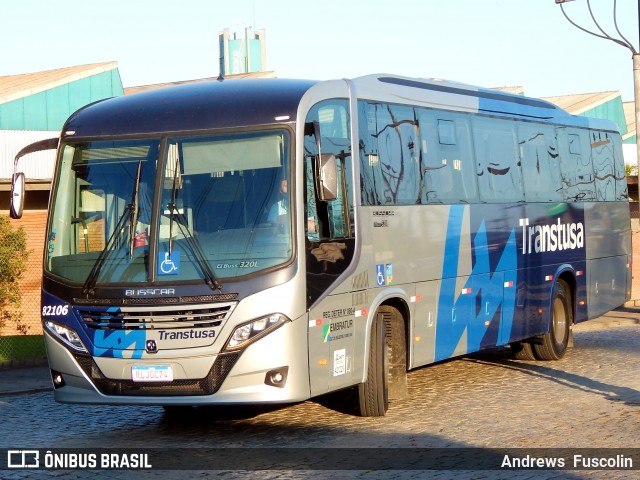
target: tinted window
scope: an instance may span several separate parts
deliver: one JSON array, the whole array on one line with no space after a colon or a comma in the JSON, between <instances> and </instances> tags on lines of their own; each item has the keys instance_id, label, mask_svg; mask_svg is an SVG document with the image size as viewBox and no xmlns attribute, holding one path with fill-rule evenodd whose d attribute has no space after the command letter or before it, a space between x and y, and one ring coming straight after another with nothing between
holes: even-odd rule
<instances>
[{"instance_id":1,"label":"tinted window","mask_svg":"<svg viewBox=\"0 0 640 480\"><path fill-rule=\"evenodd\" d=\"M423 183L421 191L421 203L462 203L472 202L477 199L477 191L473 157L471 147L468 116L464 114L451 113L420 109L418 115L419 121L422 158L422 169Z\"/></svg>"},{"instance_id":2,"label":"tinted window","mask_svg":"<svg viewBox=\"0 0 640 480\"><path fill-rule=\"evenodd\" d=\"M617 199L626 199L626 182L623 166L619 165L622 162L618 160L619 144L617 145L613 136L606 132L591 131L590 135L591 141L591 154L593 165L596 195L597 200L602 201L613 201ZM624 182L618 181L619 176L623 176Z\"/></svg>"},{"instance_id":3,"label":"tinted window","mask_svg":"<svg viewBox=\"0 0 640 480\"><path fill-rule=\"evenodd\" d=\"M531 202L562 201L562 188L559 171L559 154L556 142L554 126L521 122L518 126L518 132L523 176L526 180L524 186L526 200Z\"/></svg>"},{"instance_id":4,"label":"tinted window","mask_svg":"<svg viewBox=\"0 0 640 480\"><path fill-rule=\"evenodd\" d=\"M478 185L481 201L488 202L506 202L523 200L523 192L518 149L514 122L482 117L473 117L473 123Z\"/></svg>"},{"instance_id":5,"label":"tinted window","mask_svg":"<svg viewBox=\"0 0 640 480\"><path fill-rule=\"evenodd\" d=\"M420 204L420 155L416 121L413 108L399 105L361 103L359 107L361 137L363 141L360 157L363 183L363 203L373 205Z\"/></svg>"},{"instance_id":6,"label":"tinted window","mask_svg":"<svg viewBox=\"0 0 640 480\"><path fill-rule=\"evenodd\" d=\"M576 129L561 127L557 129L557 137L560 150L560 168L563 198L567 201L591 201L596 199L593 169L591 158L591 145L588 132Z\"/></svg>"}]
</instances>

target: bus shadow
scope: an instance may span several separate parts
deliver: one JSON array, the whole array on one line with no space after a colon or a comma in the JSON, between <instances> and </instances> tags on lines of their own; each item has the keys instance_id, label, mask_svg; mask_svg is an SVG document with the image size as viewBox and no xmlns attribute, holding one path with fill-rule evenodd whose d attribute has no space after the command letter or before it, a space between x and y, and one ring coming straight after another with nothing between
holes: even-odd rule
<instances>
[{"instance_id":1,"label":"bus shadow","mask_svg":"<svg viewBox=\"0 0 640 480\"><path fill-rule=\"evenodd\" d=\"M176 422L184 425L193 424L200 424L204 421L220 422L242 420L249 420L264 414L275 412L291 406L292 404L271 404L269 405L223 405L201 406L189 407L191 406L168 406L164 407L162 422L169 424Z\"/></svg>"},{"instance_id":2,"label":"bus shadow","mask_svg":"<svg viewBox=\"0 0 640 480\"><path fill-rule=\"evenodd\" d=\"M326 408L342 414L353 416L358 416L358 406L357 386L342 390L332 392L310 399L310 401L314 402Z\"/></svg>"},{"instance_id":3,"label":"bus shadow","mask_svg":"<svg viewBox=\"0 0 640 480\"><path fill-rule=\"evenodd\" d=\"M162 421L168 424L176 422L183 424L200 424L203 420L219 422L242 420L249 420L264 414L276 412L294 406L294 402L285 404L251 405L246 404L240 405L218 405L193 407L187 406L165 406ZM358 416L357 401L357 386L347 389L329 393L307 400L335 412L353 416Z\"/></svg>"},{"instance_id":4,"label":"bus shadow","mask_svg":"<svg viewBox=\"0 0 640 480\"><path fill-rule=\"evenodd\" d=\"M552 382L568 388L598 395L607 400L615 402L620 402L630 406L640 406L640 391L635 389L603 382L584 376L549 367L535 362L529 362L513 359L508 349L466 357L465 360L491 366L513 370L540 379Z\"/></svg>"}]
</instances>

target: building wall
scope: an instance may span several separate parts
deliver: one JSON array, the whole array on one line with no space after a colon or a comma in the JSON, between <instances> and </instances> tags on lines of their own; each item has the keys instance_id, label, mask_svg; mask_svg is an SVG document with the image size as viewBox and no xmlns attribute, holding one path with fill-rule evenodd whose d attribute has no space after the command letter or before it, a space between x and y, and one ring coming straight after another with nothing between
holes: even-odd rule
<instances>
[{"instance_id":1,"label":"building wall","mask_svg":"<svg viewBox=\"0 0 640 480\"><path fill-rule=\"evenodd\" d=\"M42 335L41 316L41 302L40 293L42 273L42 265L46 219L47 213L46 209L25 211L21 220L11 220L11 225L16 229L20 227L24 228L26 235L27 249L30 253L27 260L27 265L20 282L22 301L23 322L28 328L26 332L29 335ZM15 325L7 324L0 332L0 337L5 336L20 335L26 333L17 331ZM7 212L0 212L2 215Z\"/></svg>"},{"instance_id":2,"label":"building wall","mask_svg":"<svg viewBox=\"0 0 640 480\"><path fill-rule=\"evenodd\" d=\"M35 141L59 135L63 125L69 116L81 107L99 100L125 94L118 69L114 68L83 78L75 79L43 91L0 104L0 139L3 145L0 149L1 172L0 199L0 215L8 215L9 195L9 181L13 168L13 158L21 148ZM27 174L27 191L25 197L25 210L20 220L11 220L11 226L25 229L29 256L21 281L23 322L27 331L18 331L15 325L6 325L0 332L0 337L25 334L32 335L42 335L40 293L47 210L48 190L34 190L30 182L36 181L38 188L46 187L53 171L55 152L47 151L26 156L19 162L19 169Z\"/></svg>"},{"instance_id":3,"label":"building wall","mask_svg":"<svg viewBox=\"0 0 640 480\"><path fill-rule=\"evenodd\" d=\"M265 36L264 29L249 33L249 29L245 29L244 35L237 39L235 34L231 36L228 29L224 29L219 35L220 67L220 73L224 76L261 72L266 71L266 57Z\"/></svg>"},{"instance_id":4,"label":"building wall","mask_svg":"<svg viewBox=\"0 0 640 480\"><path fill-rule=\"evenodd\" d=\"M2 130L0 129L0 179L9 182L12 177L13 171L13 160L15 156L21 149L30 144L38 141L59 136L60 131L46 131ZM19 160L18 165L18 171L24 172L28 180L51 180L54 168L56 154L55 150L46 150L26 155Z\"/></svg>"},{"instance_id":5,"label":"building wall","mask_svg":"<svg viewBox=\"0 0 640 480\"><path fill-rule=\"evenodd\" d=\"M627 134L627 123L624 112L623 104L620 95L618 97L587 110L581 113L580 116L606 119L611 120L617 123L620 129L620 132L623 136ZM625 139L624 143L635 143L635 135L631 138Z\"/></svg>"},{"instance_id":6,"label":"building wall","mask_svg":"<svg viewBox=\"0 0 640 480\"><path fill-rule=\"evenodd\" d=\"M38 93L5 103L0 104L0 130L49 130L60 131L66 119L74 112L83 106L98 100L123 95L123 88L118 69L108 71L75 81Z\"/></svg>"}]
</instances>

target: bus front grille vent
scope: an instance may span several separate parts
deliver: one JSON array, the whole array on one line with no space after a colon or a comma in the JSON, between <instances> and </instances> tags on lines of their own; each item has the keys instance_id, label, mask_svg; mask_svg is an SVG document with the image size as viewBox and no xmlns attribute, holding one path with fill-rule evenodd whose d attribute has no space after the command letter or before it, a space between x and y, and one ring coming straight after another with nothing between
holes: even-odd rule
<instances>
[{"instance_id":1,"label":"bus front grille vent","mask_svg":"<svg viewBox=\"0 0 640 480\"><path fill-rule=\"evenodd\" d=\"M93 359L87 356L75 355L76 360L86 375L100 392L105 395L116 396L202 396L215 394L219 389L239 357L241 352L218 355L207 376L201 379L181 379L170 382L138 383L131 380L115 380L105 377Z\"/></svg>"},{"instance_id":2,"label":"bus front grille vent","mask_svg":"<svg viewBox=\"0 0 640 480\"><path fill-rule=\"evenodd\" d=\"M225 294L216 294L192 296L170 297L154 297L150 298L146 297L102 298L74 298L73 302L78 305L89 306L96 306L100 305L105 306L138 305L178 304L191 303L234 301L238 298L238 293L227 293Z\"/></svg>"},{"instance_id":3,"label":"bus front grille vent","mask_svg":"<svg viewBox=\"0 0 640 480\"><path fill-rule=\"evenodd\" d=\"M154 309L148 308L125 307L105 310L86 307L76 308L77 313L82 319L86 327L92 329L111 330L186 329L219 327L230 315L236 303L226 303L203 306L188 306Z\"/></svg>"}]
</instances>

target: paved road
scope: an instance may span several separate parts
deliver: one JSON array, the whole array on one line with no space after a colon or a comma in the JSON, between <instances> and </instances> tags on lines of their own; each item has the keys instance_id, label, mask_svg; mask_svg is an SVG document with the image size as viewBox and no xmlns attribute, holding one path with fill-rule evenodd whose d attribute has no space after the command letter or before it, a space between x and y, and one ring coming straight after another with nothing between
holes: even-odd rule
<instances>
[{"instance_id":1,"label":"paved road","mask_svg":"<svg viewBox=\"0 0 640 480\"><path fill-rule=\"evenodd\" d=\"M0 396L1 429L0 448L166 448L169 456L172 448L268 447L339 448L381 448L408 447L449 448L482 447L494 449L523 448L522 454L534 448L640 448L640 312L616 311L601 319L575 327L575 347L559 362L523 362L510 359L505 351L473 356L413 371L409 375L410 398L393 404L385 418L360 418L348 414L345 406L331 398L318 399L278 409L262 410L198 410L189 416L167 417L161 408L150 408L62 405L54 403L50 392L42 391ZM288 470L248 472L186 471L11 471L0 471L2 478L266 478L425 478L425 471L310 471ZM436 471L428 473L430 478L576 478L639 478L640 471L521 471L516 472L476 471Z\"/></svg>"}]
</instances>

